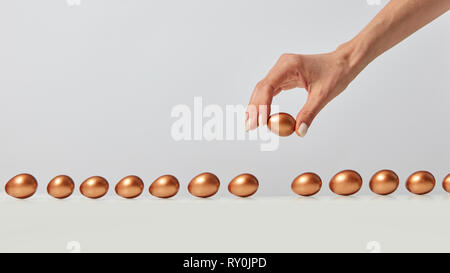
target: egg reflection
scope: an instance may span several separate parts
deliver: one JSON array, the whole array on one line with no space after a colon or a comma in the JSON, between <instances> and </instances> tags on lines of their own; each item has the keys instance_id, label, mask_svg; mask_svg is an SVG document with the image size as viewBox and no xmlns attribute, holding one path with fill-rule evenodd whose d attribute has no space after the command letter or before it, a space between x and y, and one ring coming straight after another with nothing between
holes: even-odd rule
<instances>
[{"instance_id":1,"label":"egg reflection","mask_svg":"<svg viewBox=\"0 0 450 273\"><path fill-rule=\"evenodd\" d=\"M142 192L144 187L144 184L140 177L134 175L130 175L123 178L116 184L115 189L116 193L120 196L129 199L138 197Z\"/></svg>"},{"instance_id":2,"label":"egg reflection","mask_svg":"<svg viewBox=\"0 0 450 273\"><path fill-rule=\"evenodd\" d=\"M343 195L345 196L354 194L359 191L362 185L362 179L360 175L356 171L350 170L345 170L336 174L330 181L329 188L335 193L339 195Z\"/></svg>"},{"instance_id":3,"label":"egg reflection","mask_svg":"<svg viewBox=\"0 0 450 273\"><path fill-rule=\"evenodd\" d=\"M229 192L237 196L242 197L247 197L253 195L257 191L259 184L257 179L254 175L246 173L244 174L238 175L238 176L231 180L231 181L228 186L228 188Z\"/></svg>"},{"instance_id":4,"label":"egg reflection","mask_svg":"<svg viewBox=\"0 0 450 273\"><path fill-rule=\"evenodd\" d=\"M377 194L382 195L387 195L394 192L397 188L399 184L399 179L396 173L390 170L383 170L376 172L371 178L369 186L372 191Z\"/></svg>"},{"instance_id":5,"label":"egg reflection","mask_svg":"<svg viewBox=\"0 0 450 273\"><path fill-rule=\"evenodd\" d=\"M206 198L212 196L217 193L218 189L219 191L220 184L219 180L216 175L207 172L198 175L191 180L188 186L188 191L193 195L199 197Z\"/></svg>"},{"instance_id":6,"label":"egg reflection","mask_svg":"<svg viewBox=\"0 0 450 273\"><path fill-rule=\"evenodd\" d=\"M74 187L74 183L72 179L69 176L65 175L60 175L55 177L49 182L47 186L47 190L48 194L54 197L59 199L63 199L68 197L73 193Z\"/></svg>"},{"instance_id":7,"label":"egg reflection","mask_svg":"<svg viewBox=\"0 0 450 273\"><path fill-rule=\"evenodd\" d=\"M153 182L149 188L149 191L151 195L161 198L169 198L177 194L179 189L179 182L178 180L175 176L171 175L164 175L159 177Z\"/></svg>"},{"instance_id":8,"label":"egg reflection","mask_svg":"<svg viewBox=\"0 0 450 273\"><path fill-rule=\"evenodd\" d=\"M304 173L296 177L293 181L291 185L292 191L299 195L306 196L310 196L315 194L320 191L322 184L321 178L317 175L318 174L307 172L309 173Z\"/></svg>"},{"instance_id":9,"label":"egg reflection","mask_svg":"<svg viewBox=\"0 0 450 273\"><path fill-rule=\"evenodd\" d=\"M109 185L106 179L100 176L94 176L85 180L80 186L80 192L85 196L89 198L95 199L99 198L103 196L108 192L109 186Z\"/></svg>"},{"instance_id":10,"label":"egg reflection","mask_svg":"<svg viewBox=\"0 0 450 273\"><path fill-rule=\"evenodd\" d=\"M37 181L32 175L24 173L25 174L20 174L15 176L8 181L5 186L5 190L7 194L11 196L16 198L23 199L30 197L36 192L37 186L38 186Z\"/></svg>"},{"instance_id":11,"label":"egg reflection","mask_svg":"<svg viewBox=\"0 0 450 273\"><path fill-rule=\"evenodd\" d=\"M427 171L418 171L409 176L406 183L406 188L412 193L420 195L428 193L432 191L435 185L435 179L433 175L429 172Z\"/></svg>"},{"instance_id":12,"label":"egg reflection","mask_svg":"<svg viewBox=\"0 0 450 273\"><path fill-rule=\"evenodd\" d=\"M289 136L295 131L296 121L290 114L284 113L278 113L276 114L271 115L267 123L268 128L274 133L280 136Z\"/></svg>"}]
</instances>

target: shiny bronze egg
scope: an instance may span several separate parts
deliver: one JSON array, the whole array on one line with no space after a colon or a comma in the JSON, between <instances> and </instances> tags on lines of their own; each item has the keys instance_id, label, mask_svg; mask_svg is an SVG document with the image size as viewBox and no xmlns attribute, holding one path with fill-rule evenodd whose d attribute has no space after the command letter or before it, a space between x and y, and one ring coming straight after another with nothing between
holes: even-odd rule
<instances>
[{"instance_id":1,"label":"shiny bronze egg","mask_svg":"<svg viewBox=\"0 0 450 273\"><path fill-rule=\"evenodd\" d=\"M360 175L356 171L350 170L345 170L336 174L330 181L329 186L331 190L335 193L339 195L343 195L345 196L354 194L359 191L362 185L362 179Z\"/></svg>"},{"instance_id":2,"label":"shiny bronze egg","mask_svg":"<svg viewBox=\"0 0 450 273\"><path fill-rule=\"evenodd\" d=\"M32 175L28 174L19 174L10 179L5 186L5 190L7 194L11 196L16 198L23 199L30 197L36 192L37 186L38 186L37 181Z\"/></svg>"},{"instance_id":3,"label":"shiny bronze egg","mask_svg":"<svg viewBox=\"0 0 450 273\"><path fill-rule=\"evenodd\" d=\"M215 175L211 173L205 172L194 177L190 182L188 186L188 191L193 195L199 197L206 198L212 196L218 192L220 186L220 182L216 175Z\"/></svg>"},{"instance_id":4,"label":"shiny bronze egg","mask_svg":"<svg viewBox=\"0 0 450 273\"><path fill-rule=\"evenodd\" d=\"M120 196L129 199L137 197L142 193L144 186L142 179L134 175L130 175L123 178L116 184L115 189L116 193Z\"/></svg>"},{"instance_id":5,"label":"shiny bronze egg","mask_svg":"<svg viewBox=\"0 0 450 273\"><path fill-rule=\"evenodd\" d=\"M268 128L274 133L280 136L289 136L295 131L296 121L290 114L284 113L278 113L276 114L271 115L267 123Z\"/></svg>"},{"instance_id":6,"label":"shiny bronze egg","mask_svg":"<svg viewBox=\"0 0 450 273\"><path fill-rule=\"evenodd\" d=\"M450 193L450 174L449 174L444 178L443 182L442 186L443 185L444 190Z\"/></svg>"},{"instance_id":7,"label":"shiny bronze egg","mask_svg":"<svg viewBox=\"0 0 450 273\"><path fill-rule=\"evenodd\" d=\"M73 193L74 187L74 183L72 179L69 176L65 175L60 175L55 177L49 182L47 186L47 190L48 194L54 197L59 199L63 199L68 197Z\"/></svg>"},{"instance_id":8,"label":"shiny bronze egg","mask_svg":"<svg viewBox=\"0 0 450 273\"><path fill-rule=\"evenodd\" d=\"M296 177L293 181L291 185L292 191L299 195L306 196L310 196L315 194L320 191L322 184L321 178L316 174L315 173L307 172L309 173L304 173Z\"/></svg>"},{"instance_id":9,"label":"shiny bronze egg","mask_svg":"<svg viewBox=\"0 0 450 273\"><path fill-rule=\"evenodd\" d=\"M151 195L161 198L169 198L177 194L180 186L178 180L175 176L171 175L164 175L159 177L153 182L149 188L149 191Z\"/></svg>"},{"instance_id":10,"label":"shiny bronze egg","mask_svg":"<svg viewBox=\"0 0 450 273\"><path fill-rule=\"evenodd\" d=\"M251 174L246 173L237 176L233 179L231 181L228 186L228 188L229 192L237 196L242 197L247 197L253 195L257 190L259 186L259 184L257 178Z\"/></svg>"},{"instance_id":11,"label":"shiny bronze egg","mask_svg":"<svg viewBox=\"0 0 450 273\"><path fill-rule=\"evenodd\" d=\"M393 193L397 188L399 184L399 178L395 172L391 170L383 170L376 172L371 178L369 186L372 191L377 194L382 195L387 195Z\"/></svg>"},{"instance_id":12,"label":"shiny bronze egg","mask_svg":"<svg viewBox=\"0 0 450 273\"><path fill-rule=\"evenodd\" d=\"M102 177L98 176L94 176L85 180L80 186L80 192L85 196L89 198L95 199L99 198L103 196L108 192L109 186L109 185L106 179Z\"/></svg>"},{"instance_id":13,"label":"shiny bronze egg","mask_svg":"<svg viewBox=\"0 0 450 273\"><path fill-rule=\"evenodd\" d=\"M435 179L433 175L429 172L427 171L418 171L409 176L406 183L406 188L412 193L420 195L428 193L432 191L435 185Z\"/></svg>"}]
</instances>

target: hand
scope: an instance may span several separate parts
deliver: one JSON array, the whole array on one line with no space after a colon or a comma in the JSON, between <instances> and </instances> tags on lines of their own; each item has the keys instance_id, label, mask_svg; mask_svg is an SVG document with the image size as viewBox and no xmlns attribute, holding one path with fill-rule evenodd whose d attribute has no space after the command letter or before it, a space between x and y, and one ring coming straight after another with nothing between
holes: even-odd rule
<instances>
[{"instance_id":1,"label":"hand","mask_svg":"<svg viewBox=\"0 0 450 273\"><path fill-rule=\"evenodd\" d=\"M257 84L250 99L249 105L247 111L246 129L250 130L254 129L258 126L266 124L270 113L270 107L273 97L279 94L281 91L296 88L304 88L308 94L306 102L299 112L296 119L296 133L303 138L312 122L318 114L329 102L343 91L359 72L354 67L350 62L349 54L344 54L345 50L339 49L332 53L312 55L283 54L269 72L266 77Z\"/></svg>"},{"instance_id":2,"label":"hand","mask_svg":"<svg viewBox=\"0 0 450 273\"><path fill-rule=\"evenodd\" d=\"M360 33L348 42L343 44L335 51L327 54L309 55L285 54L281 56L275 65L269 72L267 76L256 85L247 108L246 129L250 130L267 123L273 97L282 91L297 88L305 88L308 94L307 101L298 114L296 120L296 132L301 138L305 135L313 120L323 108L334 98L341 93L356 76L375 58L450 9L450 0L429 0L425 1L409 0L391 0Z\"/></svg>"}]
</instances>

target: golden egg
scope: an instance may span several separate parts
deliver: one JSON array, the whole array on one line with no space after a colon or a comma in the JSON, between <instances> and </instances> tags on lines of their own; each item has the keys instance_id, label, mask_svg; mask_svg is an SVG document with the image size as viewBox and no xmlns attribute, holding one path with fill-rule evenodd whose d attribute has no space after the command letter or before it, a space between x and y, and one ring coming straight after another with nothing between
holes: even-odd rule
<instances>
[{"instance_id":1,"label":"golden egg","mask_svg":"<svg viewBox=\"0 0 450 273\"><path fill-rule=\"evenodd\" d=\"M259 186L259 184L257 178L251 174L246 173L244 174L238 175L238 176L231 180L231 181L228 186L228 191L233 194L240 197L247 197L253 195L257 190Z\"/></svg>"},{"instance_id":2,"label":"golden egg","mask_svg":"<svg viewBox=\"0 0 450 273\"><path fill-rule=\"evenodd\" d=\"M94 176L85 180L80 186L80 192L85 196L89 198L95 199L99 198L103 196L108 192L109 186L109 185L106 179L102 177L98 176Z\"/></svg>"},{"instance_id":3,"label":"golden egg","mask_svg":"<svg viewBox=\"0 0 450 273\"><path fill-rule=\"evenodd\" d=\"M448 174L443 181L443 186L444 190L450 193L450 174Z\"/></svg>"},{"instance_id":4,"label":"golden egg","mask_svg":"<svg viewBox=\"0 0 450 273\"><path fill-rule=\"evenodd\" d=\"M11 196L16 198L23 199L27 198L31 196L36 192L37 186L38 186L37 181L32 175L28 174L19 174L10 179L5 186L5 190L7 194Z\"/></svg>"},{"instance_id":5,"label":"golden egg","mask_svg":"<svg viewBox=\"0 0 450 273\"><path fill-rule=\"evenodd\" d=\"M60 175L55 177L49 182L47 186L47 190L48 194L54 197L59 199L63 199L68 197L73 193L74 187L74 183L72 179L69 176L65 175Z\"/></svg>"},{"instance_id":6,"label":"golden egg","mask_svg":"<svg viewBox=\"0 0 450 273\"><path fill-rule=\"evenodd\" d=\"M395 172L391 170L383 170L376 172L371 178L369 186L372 191L377 194L382 195L387 195L393 193L397 188L399 184L399 178Z\"/></svg>"},{"instance_id":7,"label":"golden egg","mask_svg":"<svg viewBox=\"0 0 450 273\"><path fill-rule=\"evenodd\" d=\"M288 136L295 132L296 121L290 114L286 113L279 113L271 115L267 123L268 128L274 133L280 136Z\"/></svg>"},{"instance_id":8,"label":"golden egg","mask_svg":"<svg viewBox=\"0 0 450 273\"><path fill-rule=\"evenodd\" d=\"M171 175L164 175L159 177L153 182L149 188L149 191L151 195L161 198L169 198L177 194L179 189L179 184L178 180L175 176Z\"/></svg>"},{"instance_id":9,"label":"golden egg","mask_svg":"<svg viewBox=\"0 0 450 273\"><path fill-rule=\"evenodd\" d=\"M291 185L292 190L297 194L304 196L310 196L315 194L320 191L322 184L321 178L316 174L315 173L307 172L309 173L304 173L296 177L293 181Z\"/></svg>"},{"instance_id":10,"label":"golden egg","mask_svg":"<svg viewBox=\"0 0 450 273\"><path fill-rule=\"evenodd\" d=\"M336 174L330 181L329 188L335 193L339 195L345 195L345 196L354 194L359 191L362 185L362 179L360 175L356 171L350 170L345 170Z\"/></svg>"},{"instance_id":11,"label":"golden egg","mask_svg":"<svg viewBox=\"0 0 450 273\"><path fill-rule=\"evenodd\" d=\"M406 183L406 188L412 193L420 195L428 193L432 191L435 185L435 179L433 175L429 172L427 171L418 171L409 176Z\"/></svg>"},{"instance_id":12,"label":"golden egg","mask_svg":"<svg viewBox=\"0 0 450 273\"><path fill-rule=\"evenodd\" d=\"M188 191L193 195L199 197L206 198L212 196L218 192L220 186L220 182L216 175L215 175L211 173L205 172L194 177L190 182L188 186Z\"/></svg>"},{"instance_id":13,"label":"golden egg","mask_svg":"<svg viewBox=\"0 0 450 273\"><path fill-rule=\"evenodd\" d=\"M115 189L116 193L120 196L125 198L129 198L129 199L137 197L142 193L144 186L144 185L143 181L139 177L132 175L123 178L116 184Z\"/></svg>"}]
</instances>

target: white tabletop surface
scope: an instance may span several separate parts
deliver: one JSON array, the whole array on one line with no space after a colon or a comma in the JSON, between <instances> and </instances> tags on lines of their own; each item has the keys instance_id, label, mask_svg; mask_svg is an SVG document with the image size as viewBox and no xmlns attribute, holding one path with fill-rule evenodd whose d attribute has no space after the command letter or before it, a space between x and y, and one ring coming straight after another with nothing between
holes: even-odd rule
<instances>
[{"instance_id":1,"label":"white tabletop surface","mask_svg":"<svg viewBox=\"0 0 450 273\"><path fill-rule=\"evenodd\" d=\"M372 195L360 195L352 197L326 196L308 198L295 196L277 197L231 198L218 198L201 199L185 197L163 200L142 196L134 200L125 200L113 197L96 200L90 200L80 196L74 196L64 200L57 200L45 195L37 195L27 200L17 200L4 195L0 199L0 214L2 218L0 228L0 252L7 252L149 252L374 252L413 252L417 251L434 252L450 252L450 216L450 195L437 193L428 196L399 195L388 197L380 197Z\"/></svg>"}]
</instances>

